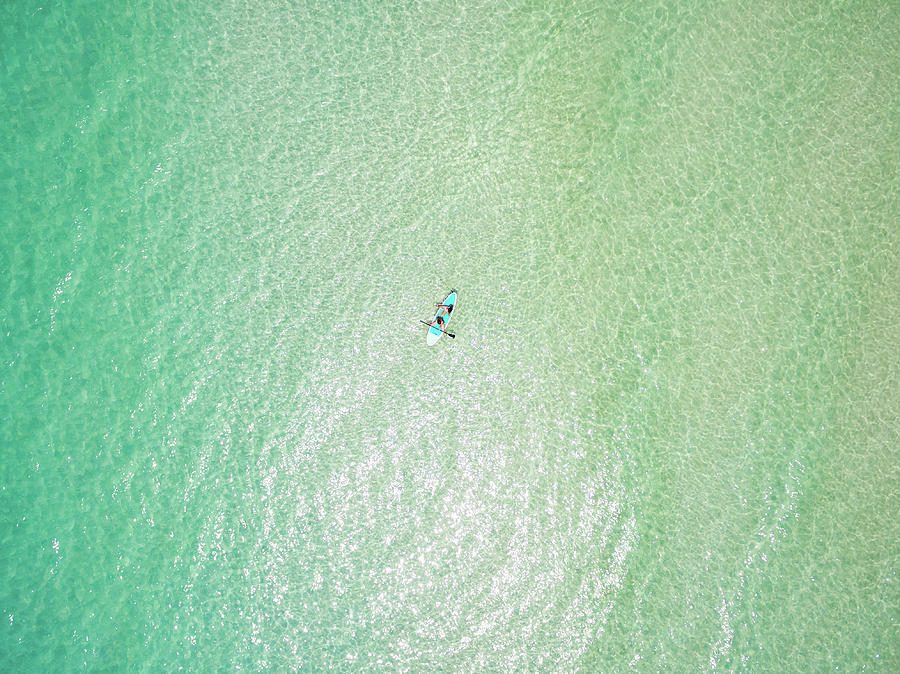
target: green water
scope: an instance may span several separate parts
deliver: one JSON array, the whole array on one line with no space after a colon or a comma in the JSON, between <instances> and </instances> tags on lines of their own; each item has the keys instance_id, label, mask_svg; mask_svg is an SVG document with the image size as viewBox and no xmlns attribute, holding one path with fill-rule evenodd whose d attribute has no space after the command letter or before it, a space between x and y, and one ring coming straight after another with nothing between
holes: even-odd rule
<instances>
[{"instance_id":1,"label":"green water","mask_svg":"<svg viewBox=\"0 0 900 674\"><path fill-rule=\"evenodd\" d=\"M7 1L0 6L0 666L2 671L520 671L897 671L900 667L897 503L900 474L898 94L900 14L895 3L471 3L150 2L117 3ZM423 320L452 286L461 290L451 338L426 349Z\"/></svg>"}]
</instances>

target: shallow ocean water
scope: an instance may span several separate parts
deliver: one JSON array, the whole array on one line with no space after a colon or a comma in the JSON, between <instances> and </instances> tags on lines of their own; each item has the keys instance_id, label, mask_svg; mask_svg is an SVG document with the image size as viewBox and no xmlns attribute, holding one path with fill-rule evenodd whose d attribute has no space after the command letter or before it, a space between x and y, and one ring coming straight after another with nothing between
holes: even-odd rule
<instances>
[{"instance_id":1,"label":"shallow ocean water","mask_svg":"<svg viewBox=\"0 0 900 674\"><path fill-rule=\"evenodd\" d=\"M153 3L138 9L79 1L50 5L13 1L0 8L0 114L6 138L1 153L0 456L0 667L5 671L212 669L418 671L895 670L897 665L898 304L897 9L878 3L735 7L706 2L639 4L350 3L340 8L287 2ZM452 286L461 290L450 338L426 349L423 320Z\"/></svg>"}]
</instances>

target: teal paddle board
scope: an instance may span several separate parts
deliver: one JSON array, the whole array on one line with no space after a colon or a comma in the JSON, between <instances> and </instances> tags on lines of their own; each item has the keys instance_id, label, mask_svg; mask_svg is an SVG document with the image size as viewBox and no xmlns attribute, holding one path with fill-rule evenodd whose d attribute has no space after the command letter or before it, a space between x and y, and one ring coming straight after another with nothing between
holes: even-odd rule
<instances>
[{"instance_id":1,"label":"teal paddle board","mask_svg":"<svg viewBox=\"0 0 900 674\"><path fill-rule=\"evenodd\" d=\"M454 288L450 293L438 307L430 325L426 338L426 342L428 346L434 345L446 331L454 310L457 303L457 292ZM438 322L438 318L442 319L442 324Z\"/></svg>"}]
</instances>

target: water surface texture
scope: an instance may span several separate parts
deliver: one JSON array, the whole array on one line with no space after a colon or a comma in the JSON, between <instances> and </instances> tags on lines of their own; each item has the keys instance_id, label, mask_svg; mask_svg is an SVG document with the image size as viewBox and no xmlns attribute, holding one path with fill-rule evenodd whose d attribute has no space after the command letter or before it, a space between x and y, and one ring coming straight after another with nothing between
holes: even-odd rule
<instances>
[{"instance_id":1,"label":"water surface texture","mask_svg":"<svg viewBox=\"0 0 900 674\"><path fill-rule=\"evenodd\" d=\"M898 671L900 422L898 104L900 10L891 2L366 2L152 0L145 3L8 0L0 8L0 666L2 671L579 671ZM453 286L461 292L449 337L426 349L424 320Z\"/></svg>"}]
</instances>

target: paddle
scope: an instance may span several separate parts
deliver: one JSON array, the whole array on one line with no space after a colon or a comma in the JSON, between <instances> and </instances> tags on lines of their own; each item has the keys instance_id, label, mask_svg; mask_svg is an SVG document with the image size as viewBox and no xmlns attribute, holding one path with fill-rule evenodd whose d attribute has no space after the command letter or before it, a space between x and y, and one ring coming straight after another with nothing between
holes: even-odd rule
<instances>
[{"instance_id":1,"label":"paddle","mask_svg":"<svg viewBox=\"0 0 900 674\"><path fill-rule=\"evenodd\" d=\"M430 327L434 327L436 328L441 332L449 336L450 337L455 339L455 334L448 332L437 327L435 324L426 322L426 321L420 319L420 322Z\"/></svg>"}]
</instances>

